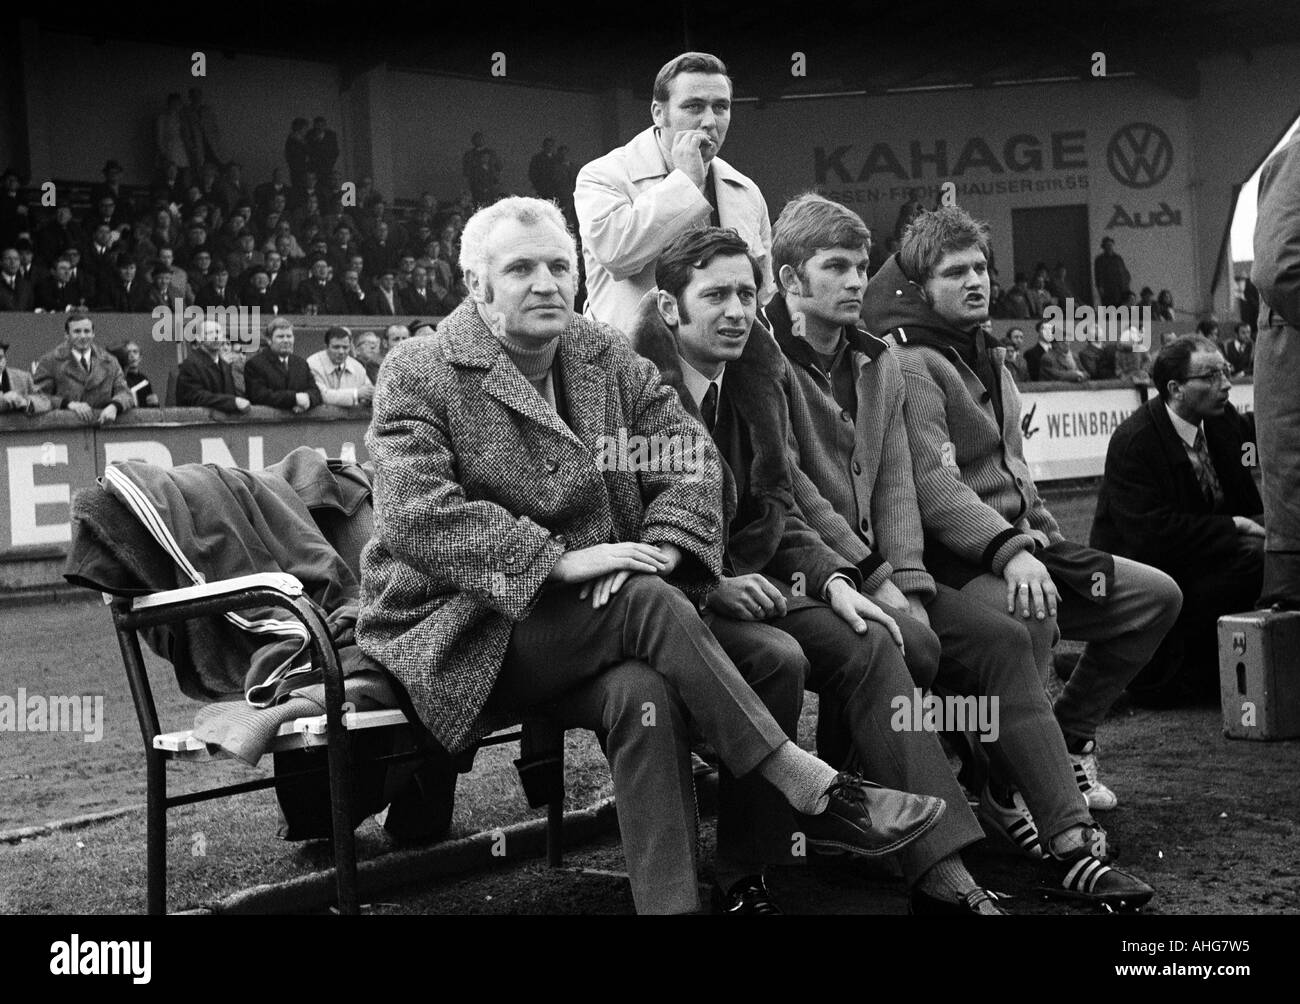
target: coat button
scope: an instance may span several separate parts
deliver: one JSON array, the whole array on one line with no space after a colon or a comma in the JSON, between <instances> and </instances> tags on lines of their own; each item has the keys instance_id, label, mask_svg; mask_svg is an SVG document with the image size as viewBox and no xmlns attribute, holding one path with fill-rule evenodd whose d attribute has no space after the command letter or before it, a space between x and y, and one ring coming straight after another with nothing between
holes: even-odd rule
<instances>
[{"instance_id":1,"label":"coat button","mask_svg":"<svg viewBox=\"0 0 1300 1004\"><path fill-rule=\"evenodd\" d=\"M870 525L869 524L869 520L864 516L860 521L860 528L863 533L868 533Z\"/></svg>"},{"instance_id":2,"label":"coat button","mask_svg":"<svg viewBox=\"0 0 1300 1004\"><path fill-rule=\"evenodd\" d=\"M554 538L557 543L562 546L567 547L568 540L565 534L556 534Z\"/></svg>"},{"instance_id":3,"label":"coat button","mask_svg":"<svg viewBox=\"0 0 1300 1004\"><path fill-rule=\"evenodd\" d=\"M861 475L862 471L861 463L855 460L852 465L852 470L855 475Z\"/></svg>"},{"instance_id":4,"label":"coat button","mask_svg":"<svg viewBox=\"0 0 1300 1004\"><path fill-rule=\"evenodd\" d=\"M558 463L554 460L548 458L544 464L545 470L549 473L555 473L558 469Z\"/></svg>"},{"instance_id":5,"label":"coat button","mask_svg":"<svg viewBox=\"0 0 1300 1004\"><path fill-rule=\"evenodd\" d=\"M504 557L505 564L510 565L514 565L517 563L518 557L517 553L513 551L507 553Z\"/></svg>"},{"instance_id":6,"label":"coat button","mask_svg":"<svg viewBox=\"0 0 1300 1004\"><path fill-rule=\"evenodd\" d=\"M842 410L840 414L841 419L846 422L852 422L852 418L847 410Z\"/></svg>"}]
</instances>

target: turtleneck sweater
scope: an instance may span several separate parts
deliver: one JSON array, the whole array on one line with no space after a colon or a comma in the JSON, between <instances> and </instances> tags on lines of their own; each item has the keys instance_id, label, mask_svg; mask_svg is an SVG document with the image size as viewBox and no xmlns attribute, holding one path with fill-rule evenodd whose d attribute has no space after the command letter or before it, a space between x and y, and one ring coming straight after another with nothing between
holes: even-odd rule
<instances>
[{"instance_id":1,"label":"turtleneck sweater","mask_svg":"<svg viewBox=\"0 0 1300 1004\"><path fill-rule=\"evenodd\" d=\"M560 337L544 342L520 339L503 332L493 332L507 355L520 372L534 387L553 409L557 407L551 372Z\"/></svg>"}]
</instances>

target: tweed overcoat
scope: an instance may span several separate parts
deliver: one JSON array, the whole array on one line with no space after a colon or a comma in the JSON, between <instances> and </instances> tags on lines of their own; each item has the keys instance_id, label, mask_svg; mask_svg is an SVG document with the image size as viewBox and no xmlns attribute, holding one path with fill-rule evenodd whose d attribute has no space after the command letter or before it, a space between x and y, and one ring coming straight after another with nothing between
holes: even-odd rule
<instances>
[{"instance_id":1,"label":"tweed overcoat","mask_svg":"<svg viewBox=\"0 0 1300 1004\"><path fill-rule=\"evenodd\" d=\"M441 322L435 335L410 339L393 349L380 372L366 444L375 467L375 535L362 553L361 612L357 627L358 644L404 684L423 723L451 753L467 747L493 727L481 713L501 667L513 625L528 616L562 552L620 540L676 544L685 554L673 580L697 597L716 582L722 557L721 472L716 449L706 440L694 472L608 469L634 465L608 464L607 436L681 436L696 440L700 430L650 362L637 356L614 328L575 315L560 338L555 367L567 401L567 425L512 364L469 300Z\"/></svg>"}]
</instances>

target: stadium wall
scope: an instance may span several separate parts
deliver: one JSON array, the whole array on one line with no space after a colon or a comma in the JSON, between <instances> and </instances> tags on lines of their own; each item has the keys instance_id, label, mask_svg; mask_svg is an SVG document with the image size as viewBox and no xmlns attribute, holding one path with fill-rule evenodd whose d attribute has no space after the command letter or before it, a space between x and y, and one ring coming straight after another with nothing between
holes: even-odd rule
<instances>
[{"instance_id":1,"label":"stadium wall","mask_svg":"<svg viewBox=\"0 0 1300 1004\"><path fill-rule=\"evenodd\" d=\"M69 507L73 493L94 483L108 463L132 458L166 466L198 462L257 469L274 464L298 446L307 445L327 456L367 460L364 441L370 418L368 410L322 406L303 417L255 406L247 417L226 417L204 409L136 409L106 428L89 426L65 411L33 419L0 415L0 592L56 586L71 535ZM1082 390L1072 385L1031 385L1022 392L1022 427L1027 461L1035 478L1043 483L1099 476L1111 431L1143 402L1140 389L1119 381L1104 381ZM1244 412L1253 408L1253 385L1241 381L1232 387L1233 402Z\"/></svg>"},{"instance_id":2,"label":"stadium wall","mask_svg":"<svg viewBox=\"0 0 1300 1004\"><path fill-rule=\"evenodd\" d=\"M238 53L230 60L214 49L205 52L207 77L191 76L191 49L114 40L100 44L87 37L36 30L29 33L36 51L23 50L31 73L27 80L28 124L32 165L32 185L50 177L97 181L108 156L123 164L125 184L149 183L154 171L154 121L172 90L187 98L188 87L198 86L217 114L226 158L240 160L250 187L268 178L273 167L282 164L284 143L293 117L324 115L341 140L340 171L350 169L345 102L340 95L340 73L336 66L326 63Z\"/></svg>"}]
</instances>

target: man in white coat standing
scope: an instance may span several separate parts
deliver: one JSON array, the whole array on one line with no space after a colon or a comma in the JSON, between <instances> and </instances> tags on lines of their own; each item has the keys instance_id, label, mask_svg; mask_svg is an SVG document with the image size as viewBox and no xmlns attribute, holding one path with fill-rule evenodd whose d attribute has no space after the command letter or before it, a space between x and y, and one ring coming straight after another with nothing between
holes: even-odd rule
<instances>
[{"instance_id":1,"label":"man in white coat standing","mask_svg":"<svg viewBox=\"0 0 1300 1004\"><path fill-rule=\"evenodd\" d=\"M626 331L631 329L641 297L655 285L654 268L660 253L672 240L694 226L708 224L736 229L763 270L759 301L765 304L775 290L771 266L771 226L764 197L754 182L718 157L730 124L732 88L724 63L710 53L686 52L667 63L656 76L651 109L653 124L625 145L586 165L578 175L574 197L585 261L588 315Z\"/></svg>"}]
</instances>

